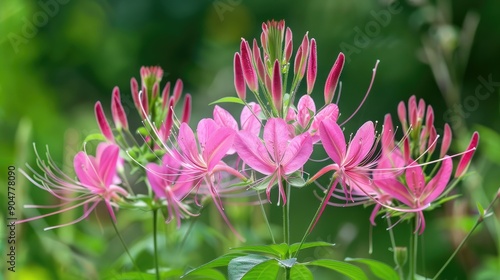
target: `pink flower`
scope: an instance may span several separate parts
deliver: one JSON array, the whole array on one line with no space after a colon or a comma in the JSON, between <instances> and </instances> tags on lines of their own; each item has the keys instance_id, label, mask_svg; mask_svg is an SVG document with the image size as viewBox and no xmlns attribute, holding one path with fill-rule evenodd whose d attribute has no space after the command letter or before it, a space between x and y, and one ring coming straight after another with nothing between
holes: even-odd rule
<instances>
[{"instance_id":1,"label":"pink flower","mask_svg":"<svg viewBox=\"0 0 500 280\"><path fill-rule=\"evenodd\" d=\"M311 138L309 134L305 133L292 138L289 135L287 125L283 119L277 118L270 118L264 126L264 143L256 135L247 130L243 130L238 133L234 144L238 154L244 162L258 172L268 176L270 180L266 190L267 197L270 202L270 192L273 185L277 182L279 189L279 193L278 206L281 198L283 199L283 204L286 204L286 197L282 183L283 178L286 180L289 175L303 167L311 155L313 150Z\"/></svg>"},{"instance_id":2,"label":"pink flower","mask_svg":"<svg viewBox=\"0 0 500 280\"><path fill-rule=\"evenodd\" d=\"M449 156L445 156L441 163L441 167L435 176L426 182L426 177L420 165L412 164L406 168L405 177L406 185L395 179L393 180L384 180L377 182L377 186L393 198L396 199L409 207L409 209L398 209L399 211L406 212L416 212L417 225L416 232L418 229L420 234L422 234L425 228L425 220L423 214L423 210L429 207L431 203L437 199L444 191L450 179L453 167L452 161Z\"/></svg>"},{"instance_id":3,"label":"pink flower","mask_svg":"<svg viewBox=\"0 0 500 280\"><path fill-rule=\"evenodd\" d=\"M193 184L190 174L182 170L180 158L165 154L162 159L161 164L152 163L146 164L146 172L147 177L155 196L165 201L168 211L168 217L166 221L168 223L174 219L177 219L177 226L180 227L181 219L185 217L185 215L194 216L195 214L191 213L186 205L182 201L189 193L191 191Z\"/></svg>"},{"instance_id":4,"label":"pink flower","mask_svg":"<svg viewBox=\"0 0 500 280\"><path fill-rule=\"evenodd\" d=\"M195 188L200 188L202 183L206 185L218 210L225 221L234 233L239 236L239 235L233 227L225 214L218 192L218 176L214 175L219 172L225 172L242 179L247 179L237 171L225 164L222 160L232 146L234 139L235 133L233 129L219 126L213 119L203 119L198 123L197 130L197 136L196 138L192 130L186 123L182 123L180 127L177 141L180 151L179 156L180 156L183 173L188 174L191 178L191 182ZM176 151L167 151L173 156L175 156Z\"/></svg>"},{"instance_id":5,"label":"pink flower","mask_svg":"<svg viewBox=\"0 0 500 280\"><path fill-rule=\"evenodd\" d=\"M330 118L322 121L319 126L321 142L325 150L334 163L323 168L309 180L313 181L327 172L335 170L334 181L327 194L318 216L312 227L316 224L325 208L328 201L339 183L343 188L346 200L352 200L352 194L368 195L374 192L370 177L370 173L375 162L369 160L373 155L373 149L375 142L375 132L373 123L371 121L367 122L360 127L354 137L348 145L346 144L344 134L341 128L334 120Z\"/></svg>"},{"instance_id":6,"label":"pink flower","mask_svg":"<svg viewBox=\"0 0 500 280\"><path fill-rule=\"evenodd\" d=\"M97 148L96 157L88 155L84 152L79 152L74 159L74 169L79 181L73 180L59 169L47 153L48 161L48 165L37 155L37 162L43 173L38 173L28 166L33 173L33 178L22 171L23 175L27 177L33 184L40 188L45 190L63 202L55 206L32 205L24 206L28 208L54 208L62 206L66 208L50 213L26 219L18 222L25 222L61 213L81 206L85 206L83 215L77 219L69 223L46 228L47 230L73 224L85 219L102 200L105 204L113 220L117 220L112 207L116 207L115 202L128 195L127 191L117 185L121 182L117 175L116 169L119 162L119 147L113 144L104 143L100 143Z\"/></svg>"}]
</instances>

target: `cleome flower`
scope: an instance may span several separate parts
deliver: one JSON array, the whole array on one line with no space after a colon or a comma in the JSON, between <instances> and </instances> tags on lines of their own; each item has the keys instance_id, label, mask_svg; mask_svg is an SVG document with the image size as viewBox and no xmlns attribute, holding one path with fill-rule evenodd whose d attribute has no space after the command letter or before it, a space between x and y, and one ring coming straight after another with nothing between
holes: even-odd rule
<instances>
[{"instance_id":1,"label":"cleome flower","mask_svg":"<svg viewBox=\"0 0 500 280\"><path fill-rule=\"evenodd\" d=\"M25 219L17 223L21 223L65 212L79 207L84 206L84 214L77 219L71 222L65 224L49 227L44 230L47 230L73 224L85 219L96 207L100 202L104 202L112 219L116 222L116 217L114 213L113 207L117 207L115 203L128 195L127 191L119 186L120 180L117 174L116 170L119 163L119 148L116 144L100 143L97 148L96 157L88 155L84 152L79 152L74 158L74 168L78 181L71 178L60 170L47 152L47 158L48 162L43 161L35 150L37 158L37 163L42 172L40 174L28 165L28 169L32 171L34 175L30 176L24 171L21 171L24 176L36 186L48 192L63 202L59 203L61 204L48 206L44 205L26 205L25 208L57 208L62 207L64 208L51 213Z\"/></svg>"}]
</instances>

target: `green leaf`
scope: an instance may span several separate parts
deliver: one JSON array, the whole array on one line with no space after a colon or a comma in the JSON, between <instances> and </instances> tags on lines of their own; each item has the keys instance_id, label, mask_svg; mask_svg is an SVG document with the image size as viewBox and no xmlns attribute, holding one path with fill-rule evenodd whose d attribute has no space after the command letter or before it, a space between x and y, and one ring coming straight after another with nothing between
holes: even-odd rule
<instances>
[{"instance_id":1,"label":"green leaf","mask_svg":"<svg viewBox=\"0 0 500 280\"><path fill-rule=\"evenodd\" d=\"M358 267L354 265L339 261L327 259L321 259L319 260L315 260L304 264L308 266L318 266L322 267L338 272L347 276L352 279L359 280L368 280L368 279L364 272Z\"/></svg>"},{"instance_id":2,"label":"green leaf","mask_svg":"<svg viewBox=\"0 0 500 280\"><path fill-rule=\"evenodd\" d=\"M100 133L95 133L87 136L86 137L84 140L84 144L85 142L96 141L106 141L106 138Z\"/></svg>"},{"instance_id":3,"label":"green leaf","mask_svg":"<svg viewBox=\"0 0 500 280\"><path fill-rule=\"evenodd\" d=\"M278 261L282 266L286 268L290 268L294 266L296 263L297 265L297 258L288 258L290 259L282 260L278 260Z\"/></svg>"},{"instance_id":4,"label":"green leaf","mask_svg":"<svg viewBox=\"0 0 500 280\"><path fill-rule=\"evenodd\" d=\"M241 279L242 280L251 280L255 279L264 280L268 279L269 280L274 280L277 278L280 268L279 264L278 263L275 259L271 259L256 265L247 272Z\"/></svg>"},{"instance_id":5,"label":"green leaf","mask_svg":"<svg viewBox=\"0 0 500 280\"><path fill-rule=\"evenodd\" d=\"M313 279L313 275L311 271L303 264L297 263L291 269L290 278L293 279L302 279L306 280L309 279Z\"/></svg>"},{"instance_id":6,"label":"green leaf","mask_svg":"<svg viewBox=\"0 0 500 280\"><path fill-rule=\"evenodd\" d=\"M368 266L370 270L378 279L389 280L399 280L399 276L393 268L386 264L375 260L359 258L346 258L346 261L362 263Z\"/></svg>"},{"instance_id":7,"label":"green leaf","mask_svg":"<svg viewBox=\"0 0 500 280\"><path fill-rule=\"evenodd\" d=\"M477 203L477 207L479 215L484 218L485 213L484 209L480 203L478 201Z\"/></svg>"},{"instance_id":8,"label":"green leaf","mask_svg":"<svg viewBox=\"0 0 500 280\"><path fill-rule=\"evenodd\" d=\"M267 261L271 259L261 255L256 255L252 254L235 258L230 261L228 267L228 274L230 280L240 280L248 272L257 265Z\"/></svg>"},{"instance_id":9,"label":"green leaf","mask_svg":"<svg viewBox=\"0 0 500 280\"><path fill-rule=\"evenodd\" d=\"M336 245L331 243L320 241L316 241L318 242L313 242L303 243L299 250L301 250L309 248L320 247L332 247ZM290 249L289 249L291 254L295 253L299 248L300 244L301 243L295 243L291 245L290 244Z\"/></svg>"},{"instance_id":10,"label":"green leaf","mask_svg":"<svg viewBox=\"0 0 500 280\"><path fill-rule=\"evenodd\" d=\"M211 105L212 105L220 103L235 103L243 105L245 104L240 98L236 97L223 97L211 103L208 104Z\"/></svg>"},{"instance_id":11,"label":"green leaf","mask_svg":"<svg viewBox=\"0 0 500 280\"><path fill-rule=\"evenodd\" d=\"M282 244L278 244L254 246L244 246L235 248L231 248L230 250L234 250L247 252L254 253L261 253L268 254L274 256L278 258L281 258L286 255L288 248L287 244L283 243Z\"/></svg>"},{"instance_id":12,"label":"green leaf","mask_svg":"<svg viewBox=\"0 0 500 280\"><path fill-rule=\"evenodd\" d=\"M306 180L303 178L301 173L299 172L294 172L287 177L287 181L291 186L298 187L302 187L306 185Z\"/></svg>"},{"instance_id":13,"label":"green leaf","mask_svg":"<svg viewBox=\"0 0 500 280\"><path fill-rule=\"evenodd\" d=\"M189 280L198 280L196 279L203 280L225 280L227 279L223 273L215 269L210 268L206 269L197 270L184 277L183 275L182 279Z\"/></svg>"},{"instance_id":14,"label":"green leaf","mask_svg":"<svg viewBox=\"0 0 500 280\"><path fill-rule=\"evenodd\" d=\"M244 254L240 253L231 253L222 256L189 271L184 274L183 277L185 277L192 274L192 273L196 273L197 271L204 270L212 268L228 266L230 262L234 259L238 257L244 256Z\"/></svg>"}]
</instances>

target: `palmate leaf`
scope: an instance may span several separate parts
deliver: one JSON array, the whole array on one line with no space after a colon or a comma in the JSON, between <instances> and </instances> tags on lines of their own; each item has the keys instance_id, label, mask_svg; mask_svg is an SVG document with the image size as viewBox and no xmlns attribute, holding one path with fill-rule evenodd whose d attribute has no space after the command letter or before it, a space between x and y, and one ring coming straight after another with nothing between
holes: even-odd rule
<instances>
[{"instance_id":1,"label":"palmate leaf","mask_svg":"<svg viewBox=\"0 0 500 280\"><path fill-rule=\"evenodd\" d=\"M187 272L183 275L183 278L189 276L193 274L198 274L199 271L220 267L224 267L228 266L230 262L234 259L245 255L242 253L230 253L224 255L209 262L191 270Z\"/></svg>"},{"instance_id":2,"label":"palmate leaf","mask_svg":"<svg viewBox=\"0 0 500 280\"><path fill-rule=\"evenodd\" d=\"M281 267L275 259L270 259L260 263L254 266L240 278L228 278L231 280L251 280L255 279L266 280L273 280L277 279L278 274L281 268Z\"/></svg>"},{"instance_id":3,"label":"palmate leaf","mask_svg":"<svg viewBox=\"0 0 500 280\"><path fill-rule=\"evenodd\" d=\"M261 245L253 246L244 246L235 248L231 248L231 250L244 251L244 252L255 253L261 253L270 255L278 258L279 259L284 258L284 257L287 253L288 249L288 245L284 243L280 243L282 244Z\"/></svg>"},{"instance_id":4,"label":"palmate leaf","mask_svg":"<svg viewBox=\"0 0 500 280\"><path fill-rule=\"evenodd\" d=\"M268 257L260 255L251 254L249 255L237 257L231 260L228 265L228 275L230 280L239 280L243 278L248 272L258 265L265 262L270 261L274 261L278 267L277 261ZM268 269L266 265L262 266L264 267L259 268L255 273L259 273L262 270Z\"/></svg>"},{"instance_id":5,"label":"palmate leaf","mask_svg":"<svg viewBox=\"0 0 500 280\"><path fill-rule=\"evenodd\" d=\"M291 268L290 277L292 279L313 279L313 275L311 271L303 264L297 263Z\"/></svg>"},{"instance_id":6,"label":"palmate leaf","mask_svg":"<svg viewBox=\"0 0 500 280\"><path fill-rule=\"evenodd\" d=\"M398 280L400 279L398 275L394 269L388 265L384 263L374 260L370 259L356 258L346 258L346 261L362 263L368 266L370 270L378 279L387 280Z\"/></svg>"},{"instance_id":7,"label":"palmate leaf","mask_svg":"<svg viewBox=\"0 0 500 280\"><path fill-rule=\"evenodd\" d=\"M327 259L322 259L318 260L312 261L303 264L309 266L317 266L329 269L345 275L354 280L368 280L368 279L364 272L358 267L354 265L345 262Z\"/></svg>"}]
</instances>

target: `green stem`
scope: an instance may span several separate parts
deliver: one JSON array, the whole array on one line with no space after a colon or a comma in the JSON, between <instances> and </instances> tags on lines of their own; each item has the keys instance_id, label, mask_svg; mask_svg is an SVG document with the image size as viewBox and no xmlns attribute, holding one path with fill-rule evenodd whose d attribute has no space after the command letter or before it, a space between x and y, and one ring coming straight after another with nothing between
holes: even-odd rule
<instances>
[{"instance_id":1,"label":"green stem","mask_svg":"<svg viewBox=\"0 0 500 280\"><path fill-rule=\"evenodd\" d=\"M484 219L493 206L495 202L496 202L500 195L500 190L499 188L499 192L497 192L495 197L483 213L480 213L480 214L471 230L469 232L464 238L459 245L445 263L434 277L432 280L438 279L440 275L449 264L451 261L461 249L472 235L475 230L484 220Z\"/></svg>"},{"instance_id":2,"label":"green stem","mask_svg":"<svg viewBox=\"0 0 500 280\"><path fill-rule=\"evenodd\" d=\"M123 247L130 259L133 265L138 272L140 272L140 270L139 268L127 247L125 242L118 229L114 220L111 218L111 222L116 233ZM142 274L140 274L142 280ZM111 215L109 216L111 217Z\"/></svg>"},{"instance_id":3,"label":"green stem","mask_svg":"<svg viewBox=\"0 0 500 280\"><path fill-rule=\"evenodd\" d=\"M275 238L271 228L271 226L267 217L262 201L260 195L258 195L259 202L261 211L266 224L273 244L276 244Z\"/></svg>"},{"instance_id":4,"label":"green stem","mask_svg":"<svg viewBox=\"0 0 500 280\"><path fill-rule=\"evenodd\" d=\"M327 196L325 195L322 200L317 209L315 214L302 238L299 246L293 257L298 259L298 255L302 246L309 235L320 212L323 204L326 203ZM332 179L329 184L331 189L332 186L333 188L333 181L335 176L332 176ZM329 190L330 189L326 190L329 191Z\"/></svg>"},{"instance_id":5,"label":"green stem","mask_svg":"<svg viewBox=\"0 0 500 280\"><path fill-rule=\"evenodd\" d=\"M156 279L159 280L160 280L159 264L158 259L157 239L157 217L158 209L154 209L153 212L153 235L154 253L155 269L156 275Z\"/></svg>"},{"instance_id":6,"label":"green stem","mask_svg":"<svg viewBox=\"0 0 500 280\"><path fill-rule=\"evenodd\" d=\"M287 202L283 207L283 226L284 242L285 244L290 245L290 224L289 226L290 218L290 198L291 188L290 184L286 183L286 196ZM286 267L285 270L285 279L288 280L290 279L290 268ZM285 258L286 260L290 257L289 251L287 251Z\"/></svg>"},{"instance_id":7,"label":"green stem","mask_svg":"<svg viewBox=\"0 0 500 280\"><path fill-rule=\"evenodd\" d=\"M413 227L412 228L413 232L410 239L410 250L409 275L408 279L412 280L416 279L415 275L416 275L417 264L417 260L418 234L418 229L417 231L418 225L418 220L416 214L415 217L415 223Z\"/></svg>"},{"instance_id":8,"label":"green stem","mask_svg":"<svg viewBox=\"0 0 500 280\"><path fill-rule=\"evenodd\" d=\"M395 239L393 231L392 223L389 215L387 218L388 228L391 244L394 256L394 260L397 266L396 265L396 269L401 280L403 277L404 273L401 265L400 265L396 255L397 251Z\"/></svg>"}]
</instances>

